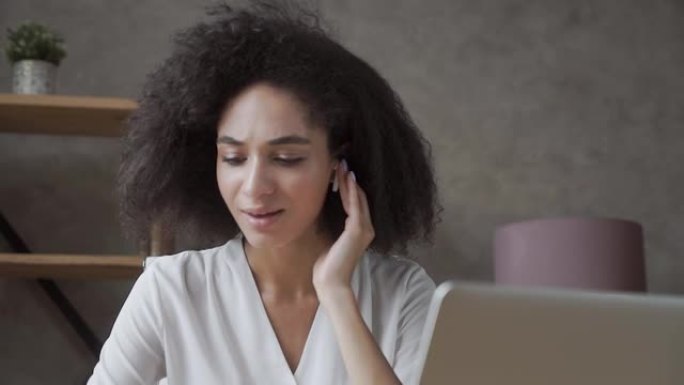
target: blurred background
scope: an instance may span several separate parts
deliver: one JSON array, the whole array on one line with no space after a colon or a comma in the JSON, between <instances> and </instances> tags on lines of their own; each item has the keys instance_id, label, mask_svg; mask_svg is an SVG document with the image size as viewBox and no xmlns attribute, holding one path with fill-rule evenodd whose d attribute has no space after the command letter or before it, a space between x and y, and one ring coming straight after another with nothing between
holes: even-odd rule
<instances>
[{"instance_id":1,"label":"blurred background","mask_svg":"<svg viewBox=\"0 0 684 385\"><path fill-rule=\"evenodd\" d=\"M495 228L509 222L538 217L569 216L619 217L640 222L644 228L648 290L655 293L684 294L684 14L684 2L677 0L596 0L592 1L534 0L323 0L315 2L339 41L377 69L391 83L432 146L443 211L433 246L416 245L411 251L438 283L448 278L483 281L492 280L492 241ZM120 149L119 139L0 133L0 209L34 252L54 253L135 254L137 246L121 237L114 189ZM67 56L58 69L58 94L136 98L146 75L171 52L171 34L200 20L209 1L0 0L0 46L6 43L5 31L29 19L58 30L66 42ZM89 376L96 360L33 280L0 277L0 370L5 384L78 384ZM55 280L102 341L106 339L133 280ZM0 93L12 93L12 68L4 55L0 62ZM205 248L204 240L179 234L178 248Z\"/></svg>"}]
</instances>

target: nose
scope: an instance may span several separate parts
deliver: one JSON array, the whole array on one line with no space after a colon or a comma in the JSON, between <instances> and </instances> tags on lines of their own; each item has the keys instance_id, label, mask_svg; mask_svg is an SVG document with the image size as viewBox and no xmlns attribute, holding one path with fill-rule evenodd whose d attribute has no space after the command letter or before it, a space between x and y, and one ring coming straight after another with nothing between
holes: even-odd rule
<instances>
[{"instance_id":1,"label":"nose","mask_svg":"<svg viewBox=\"0 0 684 385\"><path fill-rule=\"evenodd\" d=\"M247 197L254 199L273 194L275 191L275 184L270 171L266 164L258 158L254 158L252 162L247 162L245 169L245 176L243 181L242 190Z\"/></svg>"}]
</instances>

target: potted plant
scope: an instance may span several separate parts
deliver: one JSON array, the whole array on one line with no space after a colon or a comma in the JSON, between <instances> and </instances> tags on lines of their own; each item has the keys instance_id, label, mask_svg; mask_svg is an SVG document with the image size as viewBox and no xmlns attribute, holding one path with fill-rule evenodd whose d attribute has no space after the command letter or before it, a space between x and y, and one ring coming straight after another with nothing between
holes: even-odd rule
<instances>
[{"instance_id":1,"label":"potted plant","mask_svg":"<svg viewBox=\"0 0 684 385\"><path fill-rule=\"evenodd\" d=\"M15 30L7 28L9 44L5 48L6 55L13 68L13 89L14 93L28 94L55 93L56 70L62 60L66 55L62 38L57 34L41 24L29 21L22 24Z\"/></svg>"}]
</instances>

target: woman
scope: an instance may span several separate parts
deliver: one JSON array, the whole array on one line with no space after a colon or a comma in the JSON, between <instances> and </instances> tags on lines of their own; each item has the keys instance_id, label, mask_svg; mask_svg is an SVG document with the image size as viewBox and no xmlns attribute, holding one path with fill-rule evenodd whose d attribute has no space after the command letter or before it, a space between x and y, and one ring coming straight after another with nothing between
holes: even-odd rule
<instances>
[{"instance_id":1,"label":"woman","mask_svg":"<svg viewBox=\"0 0 684 385\"><path fill-rule=\"evenodd\" d=\"M166 378L169 384L408 384L418 383L418 345L434 283L417 263L390 254L405 252L409 241L430 239L436 219L436 193L428 146L390 87L371 67L333 41L322 31L315 14L283 4L255 3L245 8L214 7L211 22L201 23L176 36L174 53L147 80L138 109L131 118L120 175L122 207L127 230L145 235L152 217L169 225L191 223L206 236L222 237L222 246L158 258L146 268L133 287L102 350L89 384L147 384Z\"/></svg>"}]
</instances>

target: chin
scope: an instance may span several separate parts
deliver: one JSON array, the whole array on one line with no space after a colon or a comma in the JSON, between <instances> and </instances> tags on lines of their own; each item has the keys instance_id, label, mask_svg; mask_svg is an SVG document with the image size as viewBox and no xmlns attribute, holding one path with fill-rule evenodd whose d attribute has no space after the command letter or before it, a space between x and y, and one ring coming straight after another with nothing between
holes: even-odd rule
<instances>
[{"instance_id":1,"label":"chin","mask_svg":"<svg viewBox=\"0 0 684 385\"><path fill-rule=\"evenodd\" d=\"M282 235L270 233L265 233L252 231L248 230L249 231L242 231L243 236L249 244L251 246L255 248L273 248L285 245L289 242L289 239L285 239Z\"/></svg>"}]
</instances>

